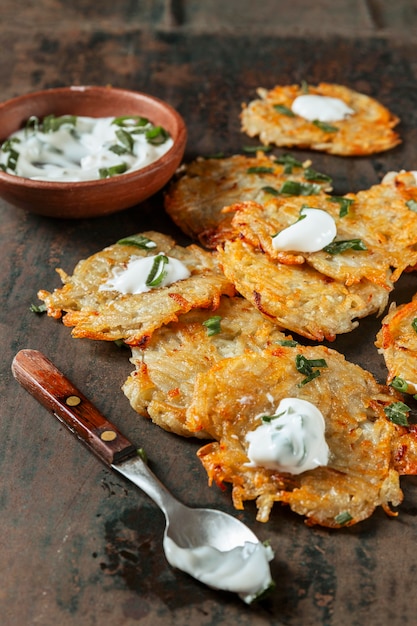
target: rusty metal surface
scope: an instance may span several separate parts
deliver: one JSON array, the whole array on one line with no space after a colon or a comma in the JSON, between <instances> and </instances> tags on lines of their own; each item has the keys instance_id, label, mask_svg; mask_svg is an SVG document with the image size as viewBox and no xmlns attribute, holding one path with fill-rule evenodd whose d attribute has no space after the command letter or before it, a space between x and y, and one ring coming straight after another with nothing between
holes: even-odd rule
<instances>
[{"instance_id":1,"label":"rusty metal surface","mask_svg":"<svg viewBox=\"0 0 417 626\"><path fill-rule=\"evenodd\" d=\"M131 368L126 352L103 342L75 341L63 324L28 311L38 289L59 286L55 266L71 272L76 262L125 235L150 228L172 233L185 241L163 213L160 194L143 205L103 219L65 222L29 215L0 202L1 269L0 341L2 346L0 432L0 572L0 622L6 626L183 625L215 625L374 626L415 624L417 600L412 591L417 569L417 554L414 548L417 529L417 478L402 479L405 496L398 518L390 519L381 511L355 527L337 531L306 527L301 519L283 507L276 507L268 524L256 524L254 506L248 504L243 513L236 513L264 539L270 539L276 555L272 570L278 586L272 597L259 607L248 608L232 595L213 591L167 566L162 550L163 517L147 497L102 466L14 381L9 368L14 354L21 348L41 349L125 434L146 449L154 471L181 500L190 505L209 505L232 512L229 493L208 487L206 477L194 454L200 444L170 435L133 413L120 388ZM256 87L303 80L340 82L375 96L401 117L402 146L373 158L351 159L298 153L313 158L314 167L333 176L336 194L368 187L390 169L416 168L417 123L417 44L376 37L301 37L239 34L233 37L183 31L159 32L119 27L126 15L121 15L112 31L82 26L70 21L67 28L47 29L40 8L56 9L62 2L39 2L39 29L33 28L28 36L16 37L16 28L0 27L3 49L0 71L3 98L36 89L73 83L107 84L147 91L167 100L184 115L189 131L186 160L200 154L239 152L249 141L240 133L238 118L241 102L253 98ZM331 344L384 381L386 369L373 344L379 321L372 317L362 322L359 329ZM392 297L400 303L417 291L417 277L412 274L402 277ZM23 16L36 16L35 4ZM127 12L132 3L121 3Z\"/></svg>"}]
</instances>

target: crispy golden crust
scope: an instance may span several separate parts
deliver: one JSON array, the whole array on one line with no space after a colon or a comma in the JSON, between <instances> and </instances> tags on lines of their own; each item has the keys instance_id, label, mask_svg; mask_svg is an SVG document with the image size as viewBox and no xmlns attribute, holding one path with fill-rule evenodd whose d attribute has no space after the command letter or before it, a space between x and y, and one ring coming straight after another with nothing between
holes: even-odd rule
<instances>
[{"instance_id":1,"label":"crispy golden crust","mask_svg":"<svg viewBox=\"0 0 417 626\"><path fill-rule=\"evenodd\" d=\"M257 520L264 522L268 520L273 503L278 501L288 504L296 513L306 516L308 523L332 527L340 527L339 515L349 513L348 524L353 524L370 516L377 506L382 506L388 513L390 505L396 506L403 500L394 456L398 451L402 437L407 437L415 442L416 436L405 428L394 424L386 418L384 407L398 400L401 396L392 390L377 384L372 375L353 364L346 361L343 356L322 346L298 347L281 347L258 354L247 354L223 360L201 375L197 376L193 400L187 412L187 422L191 428L206 430L216 440L202 448L198 454L208 474L209 482L218 484L231 483L234 506L241 510L245 500L256 500L258 511ZM295 397L312 402L323 414L326 426L326 440L331 451L328 465L296 475L288 474L248 464L246 434L261 424L261 414L271 415L282 398ZM308 359L325 359L327 367L321 367L321 375L300 387L304 375L297 371L295 360L297 354L302 354ZM415 456L408 466L415 473L417 465Z\"/></svg>"},{"instance_id":2,"label":"crispy golden crust","mask_svg":"<svg viewBox=\"0 0 417 626\"><path fill-rule=\"evenodd\" d=\"M152 421L164 429L183 436L195 436L206 439L208 435L203 431L190 431L185 424L186 408L191 400L196 376L209 368L223 358L242 354L249 350L257 352L286 338L276 325L263 318L249 302L242 298L237 297L231 298L223 297L218 308L215 312L197 309L181 316L179 320L156 330L145 349L133 349L131 362L135 364L135 369L122 387L134 410L143 415L150 417ZM220 332L210 336L204 323L214 315L220 317Z\"/></svg>"},{"instance_id":3,"label":"crispy golden crust","mask_svg":"<svg viewBox=\"0 0 417 626\"><path fill-rule=\"evenodd\" d=\"M313 123L297 115L290 116L278 111L273 105L280 105L290 109L296 97L304 94L303 87L299 85L277 86L270 90L259 88L257 92L259 97L243 107L241 114L242 131L252 137L258 136L264 145L274 144L278 146L306 148L338 155L353 156L367 155L391 149L400 143L400 138L393 128L399 123L399 119L374 99L341 85L322 83L316 86L308 86L308 93L339 98L356 112L343 120L330 123L337 130L333 132L326 132Z\"/></svg>"},{"instance_id":4,"label":"crispy golden crust","mask_svg":"<svg viewBox=\"0 0 417 626\"><path fill-rule=\"evenodd\" d=\"M388 370L387 384L391 383L394 378L400 378L407 384L406 393L417 394L417 331L412 324L417 318L417 295L415 295L411 302L398 306L394 303L390 306L389 313L383 318L381 328L377 335L375 345L383 356Z\"/></svg>"},{"instance_id":5,"label":"crispy golden crust","mask_svg":"<svg viewBox=\"0 0 417 626\"><path fill-rule=\"evenodd\" d=\"M188 236L199 241L206 247L214 249L221 239L227 237L231 217L221 212L223 208L236 202L247 200L261 201L265 195L263 188L268 186L278 189L285 180L314 183L319 188L330 189L329 182L314 181L314 173L312 178L310 164L290 167L258 151L256 158L240 155L219 159L204 159L200 158L185 166L179 178L171 184L165 196L165 209L172 219ZM305 179L306 169L309 180Z\"/></svg>"},{"instance_id":6,"label":"crispy golden crust","mask_svg":"<svg viewBox=\"0 0 417 626\"><path fill-rule=\"evenodd\" d=\"M179 315L195 308L216 308L222 295L234 295L234 288L221 271L213 254L205 251L195 245L184 248L176 245L172 238L155 232L146 232L145 235L156 243L157 247L146 251L135 246L115 244L78 263L72 276L66 275L62 270L58 270L65 286L52 292L41 290L37 296L46 303L48 315L57 318L62 316L65 325L74 327L72 333L74 337L107 340L123 340L128 344L134 346L145 346L155 329L177 319ZM156 254L160 252L179 260L187 266L191 273L190 277L167 286L138 294L123 294L113 290L100 290L100 286L110 278L115 268L123 268L133 258Z\"/></svg>"},{"instance_id":7,"label":"crispy golden crust","mask_svg":"<svg viewBox=\"0 0 417 626\"><path fill-rule=\"evenodd\" d=\"M321 341L325 339L332 341L338 334L347 333L357 327L359 319L374 313L381 313L388 303L389 292L385 287L365 279L348 286L323 274L306 264L301 265L288 265L272 260L268 255L241 240L228 241L218 250L219 258L226 276L236 287L238 291L247 299L264 315L280 326L310 339Z\"/></svg>"}]
</instances>

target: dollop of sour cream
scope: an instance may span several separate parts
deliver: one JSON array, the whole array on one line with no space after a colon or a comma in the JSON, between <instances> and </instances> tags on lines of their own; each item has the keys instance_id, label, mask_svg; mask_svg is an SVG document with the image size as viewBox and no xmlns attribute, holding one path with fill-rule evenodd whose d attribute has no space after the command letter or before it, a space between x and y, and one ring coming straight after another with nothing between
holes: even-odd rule
<instances>
[{"instance_id":1,"label":"dollop of sour cream","mask_svg":"<svg viewBox=\"0 0 417 626\"><path fill-rule=\"evenodd\" d=\"M146 257L137 257L131 258L125 268L115 268L111 277L99 287L100 291L114 290L124 294L138 294L150 291L156 287L164 287L181 280L188 278L191 274L190 270L180 261L172 257L161 255L151 255ZM158 260L158 256L163 256L166 260L160 268L160 273L157 274L157 283L154 287L148 284L151 274Z\"/></svg>"},{"instance_id":2,"label":"dollop of sour cream","mask_svg":"<svg viewBox=\"0 0 417 626\"><path fill-rule=\"evenodd\" d=\"M268 421L264 422L254 430L247 433L246 438L248 445L247 454L250 460L250 465L263 467L293 474L297 474L328 464L329 450L325 437L325 422L322 414L318 408L308 401L296 398L284 398L276 409L275 415L268 417Z\"/></svg>"},{"instance_id":3,"label":"dollop of sour cream","mask_svg":"<svg viewBox=\"0 0 417 626\"><path fill-rule=\"evenodd\" d=\"M319 251L332 242L337 233L335 221L331 215L324 210L304 207L300 211L300 217L297 222L284 229L272 238L272 244L274 249L284 251L293 251L310 253Z\"/></svg>"},{"instance_id":4,"label":"dollop of sour cream","mask_svg":"<svg viewBox=\"0 0 417 626\"><path fill-rule=\"evenodd\" d=\"M68 181L77 182L104 178L142 168L156 161L168 151L173 144L173 140L165 130L160 127L156 127L143 117L117 118L112 117L98 118L68 115L55 118L56 123L45 130L42 123L16 131L4 142L0 151L0 163L5 172L36 180L60 182Z\"/></svg>"},{"instance_id":5,"label":"dollop of sour cream","mask_svg":"<svg viewBox=\"0 0 417 626\"><path fill-rule=\"evenodd\" d=\"M355 113L355 111L351 108L341 99L332 97L312 94L306 94L296 97L292 104L291 108L292 112L309 121L331 122L340 121Z\"/></svg>"},{"instance_id":6,"label":"dollop of sour cream","mask_svg":"<svg viewBox=\"0 0 417 626\"><path fill-rule=\"evenodd\" d=\"M272 585L272 581L269 564L274 555L271 548L261 543L251 543L247 542L242 546L238 546L229 551L224 552L210 546L201 546L193 548L184 548L179 546L169 537L165 535L163 544L167 560L171 566L179 569L189 574L201 582L213 588L237 593L246 603L250 603Z\"/></svg>"}]
</instances>

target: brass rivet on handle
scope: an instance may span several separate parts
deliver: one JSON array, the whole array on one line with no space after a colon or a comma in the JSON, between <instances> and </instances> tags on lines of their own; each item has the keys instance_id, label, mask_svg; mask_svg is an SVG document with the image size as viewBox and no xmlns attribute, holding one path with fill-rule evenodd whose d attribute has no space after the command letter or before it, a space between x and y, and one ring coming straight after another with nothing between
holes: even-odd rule
<instances>
[{"instance_id":1,"label":"brass rivet on handle","mask_svg":"<svg viewBox=\"0 0 417 626\"><path fill-rule=\"evenodd\" d=\"M108 430L101 432L100 438L104 441L112 441L117 438L117 433L113 431L109 430Z\"/></svg>"},{"instance_id":2,"label":"brass rivet on handle","mask_svg":"<svg viewBox=\"0 0 417 626\"><path fill-rule=\"evenodd\" d=\"M76 406L80 404L81 403L81 399L77 396L75 395L73 395L66 398L65 403L69 406Z\"/></svg>"}]
</instances>

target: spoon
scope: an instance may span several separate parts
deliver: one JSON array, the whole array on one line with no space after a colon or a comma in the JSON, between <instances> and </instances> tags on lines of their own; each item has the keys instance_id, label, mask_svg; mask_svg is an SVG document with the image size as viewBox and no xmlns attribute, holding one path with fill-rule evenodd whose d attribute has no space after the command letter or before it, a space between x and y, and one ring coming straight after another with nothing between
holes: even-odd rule
<instances>
[{"instance_id":1,"label":"spoon","mask_svg":"<svg viewBox=\"0 0 417 626\"><path fill-rule=\"evenodd\" d=\"M156 477L142 458L136 447L112 424L98 410L40 351L25 349L17 353L12 364L12 372L17 381L62 422L69 430L107 465L131 481L140 488L157 504L164 514L166 522L163 545L166 557L171 566L178 568L211 587L236 592L248 604L273 586L269 565L273 557L271 547L263 545L248 527L232 516L217 510L205 508L190 508L179 502Z\"/></svg>"}]
</instances>

